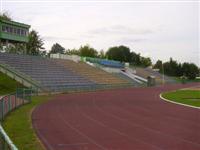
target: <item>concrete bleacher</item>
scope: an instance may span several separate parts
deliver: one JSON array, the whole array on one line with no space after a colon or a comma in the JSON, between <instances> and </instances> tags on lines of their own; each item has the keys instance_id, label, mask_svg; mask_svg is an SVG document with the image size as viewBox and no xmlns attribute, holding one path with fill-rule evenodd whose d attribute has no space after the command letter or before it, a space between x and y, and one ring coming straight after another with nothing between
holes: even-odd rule
<instances>
[{"instance_id":1,"label":"concrete bleacher","mask_svg":"<svg viewBox=\"0 0 200 150\"><path fill-rule=\"evenodd\" d=\"M44 89L55 92L60 92L65 91L69 89L76 89L98 88L102 86L113 85L128 85L128 81L115 76L97 68L92 67L82 62L76 63L72 61L68 60L54 59L46 58L35 56L23 55L0 53L0 64L4 64L17 71L30 78L40 84L43 90Z\"/></svg>"},{"instance_id":2,"label":"concrete bleacher","mask_svg":"<svg viewBox=\"0 0 200 150\"><path fill-rule=\"evenodd\" d=\"M19 71L27 75L33 79L34 80L40 83L42 87L51 91L64 91L65 89L74 88L78 88L90 86L94 86L97 84L96 83L84 77L79 75L60 65L56 64L53 60L45 58L34 56L20 55L12 54L0 53L0 63L2 63L8 65L14 69Z\"/></svg>"},{"instance_id":3,"label":"concrete bleacher","mask_svg":"<svg viewBox=\"0 0 200 150\"><path fill-rule=\"evenodd\" d=\"M111 85L120 84L128 84L128 81L112 74L110 73L108 73L98 68L94 67L91 66L83 62L76 62L78 63L69 60L55 59L56 63L63 66L64 67L71 70L71 71L81 75L91 80L96 83L101 84L113 84Z\"/></svg>"}]
</instances>

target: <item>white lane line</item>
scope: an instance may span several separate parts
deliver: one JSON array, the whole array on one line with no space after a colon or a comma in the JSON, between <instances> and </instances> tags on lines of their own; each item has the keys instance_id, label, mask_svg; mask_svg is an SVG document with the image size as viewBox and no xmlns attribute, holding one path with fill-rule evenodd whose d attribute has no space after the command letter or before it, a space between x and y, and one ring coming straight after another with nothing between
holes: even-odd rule
<instances>
[{"instance_id":1,"label":"white lane line","mask_svg":"<svg viewBox=\"0 0 200 150\"><path fill-rule=\"evenodd\" d=\"M133 123L129 121L126 119L124 119L115 115L111 113L107 112L101 108L96 105L98 104L96 104L94 99L94 104L95 104L97 109L98 109L103 113L107 115L122 121L126 121L128 123L133 126L136 126L142 128L151 132L154 132L164 136L166 136L178 139L183 141L187 143L190 143L194 145L200 146L200 144L198 143L193 142L189 140L173 136L174 135L167 134L157 130L149 128L139 124L135 123Z\"/></svg>"},{"instance_id":2,"label":"white lane line","mask_svg":"<svg viewBox=\"0 0 200 150\"><path fill-rule=\"evenodd\" d=\"M127 137L132 140L136 141L143 144L149 145L155 148L156 149L162 150L160 147L147 143L136 138L133 138L128 135L127 134L120 131L116 129L109 127L111 126L106 125L100 121L95 119L92 117L91 117L82 111L80 111L83 115L84 116L90 120L91 120L97 124L99 124L101 126L105 127L114 132L122 136ZM77 106L78 107L80 108L81 107Z\"/></svg>"},{"instance_id":3,"label":"white lane line","mask_svg":"<svg viewBox=\"0 0 200 150\"><path fill-rule=\"evenodd\" d=\"M109 103L115 105L115 107L116 109L121 111L127 113L132 116L136 116L141 118L142 117L146 120L150 120L155 119L153 115L149 116L151 117L147 116L143 116L137 113L136 115L136 113L132 113L132 111L128 110L124 107L121 106L121 107L118 106L111 102ZM175 119L175 117L171 117L163 115L163 118L170 119L170 121L173 120L177 120L181 121L180 120L184 122L188 123L188 121L180 119ZM184 131L191 132L191 129L186 129L188 128L181 127ZM200 127L198 124L189 122L190 124L194 124L195 126ZM143 107L139 106L133 106L136 107L139 109ZM158 122L164 124L165 124L164 121L160 121L162 122ZM156 113L148 110L147 112L152 112L154 114ZM180 129L181 128L177 125L178 126L174 126L176 127ZM123 104L127 104L129 103L125 103ZM143 110L142 108L141 110Z\"/></svg>"},{"instance_id":4,"label":"white lane line","mask_svg":"<svg viewBox=\"0 0 200 150\"><path fill-rule=\"evenodd\" d=\"M65 146L75 146L88 145L90 143L74 143L72 144L56 144L60 147Z\"/></svg>"},{"instance_id":5,"label":"white lane line","mask_svg":"<svg viewBox=\"0 0 200 150\"><path fill-rule=\"evenodd\" d=\"M162 98L162 93L159 95L160 99L161 99L167 102L168 102L179 105L188 107L198 109L200 109L200 107L193 106L186 104L175 102L167 99L163 97Z\"/></svg>"},{"instance_id":6,"label":"white lane line","mask_svg":"<svg viewBox=\"0 0 200 150\"><path fill-rule=\"evenodd\" d=\"M47 149L51 150L55 150L54 149L48 141L42 134L40 131L40 130L37 125L37 123L33 123L38 121L36 120L35 122L32 117L32 122L33 128L34 128L36 133L41 140L43 144L44 142L44 144L47 148ZM33 111L32 114L36 112L35 111L41 107L42 106L40 106L36 107Z\"/></svg>"},{"instance_id":7,"label":"white lane line","mask_svg":"<svg viewBox=\"0 0 200 150\"><path fill-rule=\"evenodd\" d=\"M107 148L99 144L94 140L76 128L72 126L74 125L72 125L61 116L60 114L64 114L63 113L59 113L59 110L57 109L58 114L60 115L58 115L64 123L65 124L73 130L82 136L95 145L103 150L109 150Z\"/></svg>"}]
</instances>

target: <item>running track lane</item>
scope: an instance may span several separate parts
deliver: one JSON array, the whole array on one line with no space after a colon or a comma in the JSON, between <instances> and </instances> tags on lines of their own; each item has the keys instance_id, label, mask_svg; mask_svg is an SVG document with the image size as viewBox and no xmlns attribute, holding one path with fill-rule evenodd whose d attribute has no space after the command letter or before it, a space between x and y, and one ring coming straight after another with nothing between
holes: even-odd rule
<instances>
[{"instance_id":1,"label":"running track lane","mask_svg":"<svg viewBox=\"0 0 200 150\"><path fill-rule=\"evenodd\" d=\"M200 150L200 110L186 107L166 102L160 99L159 96L160 92L196 85L194 84L190 84L186 85L168 85L163 87L141 88L133 88L127 89L96 92L59 95L53 100L36 108L32 115L33 126L35 129L38 136L48 150Z\"/></svg>"}]
</instances>

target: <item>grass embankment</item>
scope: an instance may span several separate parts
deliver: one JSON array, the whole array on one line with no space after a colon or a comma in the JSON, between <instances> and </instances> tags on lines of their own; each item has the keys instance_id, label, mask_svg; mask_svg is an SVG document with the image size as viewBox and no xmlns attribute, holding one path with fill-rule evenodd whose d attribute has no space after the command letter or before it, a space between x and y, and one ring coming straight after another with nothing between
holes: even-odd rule
<instances>
[{"instance_id":1,"label":"grass embankment","mask_svg":"<svg viewBox=\"0 0 200 150\"><path fill-rule=\"evenodd\" d=\"M189 105L193 106L200 107L200 90L178 90L176 91L164 93L162 94L162 98L163 97L169 100L180 103Z\"/></svg>"},{"instance_id":2,"label":"grass embankment","mask_svg":"<svg viewBox=\"0 0 200 150\"><path fill-rule=\"evenodd\" d=\"M9 77L6 75L0 72L0 95L5 95L16 91L17 88L23 87L23 85L22 85Z\"/></svg>"},{"instance_id":3,"label":"grass embankment","mask_svg":"<svg viewBox=\"0 0 200 150\"><path fill-rule=\"evenodd\" d=\"M20 108L15 110L8 115L3 122L3 126L8 135L16 146L17 146L18 149L23 150L44 150L43 146L41 144L37 138L33 128L32 129L31 114L33 108L43 103L47 102L50 98L50 96L38 96L32 98L32 103L21 106Z\"/></svg>"}]
</instances>

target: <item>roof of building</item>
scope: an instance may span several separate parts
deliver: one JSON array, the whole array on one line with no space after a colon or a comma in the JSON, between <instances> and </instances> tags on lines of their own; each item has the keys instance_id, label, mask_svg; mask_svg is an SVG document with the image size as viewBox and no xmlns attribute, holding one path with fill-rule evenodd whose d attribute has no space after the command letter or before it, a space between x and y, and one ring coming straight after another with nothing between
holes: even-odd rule
<instances>
[{"instance_id":1,"label":"roof of building","mask_svg":"<svg viewBox=\"0 0 200 150\"><path fill-rule=\"evenodd\" d=\"M26 28L30 28L31 26L26 24L13 21L6 20L2 19L0 19L0 22L8 24L17 26Z\"/></svg>"}]
</instances>

